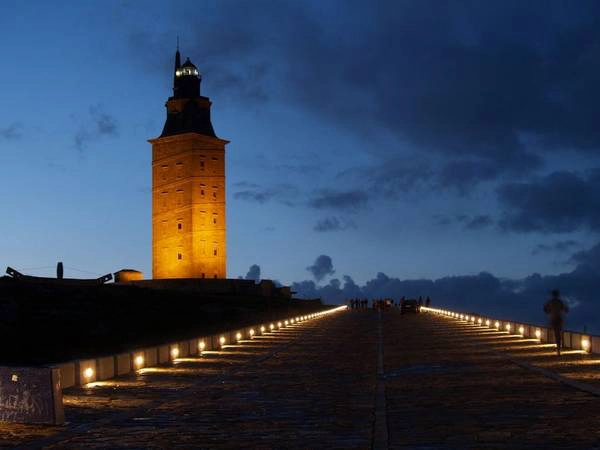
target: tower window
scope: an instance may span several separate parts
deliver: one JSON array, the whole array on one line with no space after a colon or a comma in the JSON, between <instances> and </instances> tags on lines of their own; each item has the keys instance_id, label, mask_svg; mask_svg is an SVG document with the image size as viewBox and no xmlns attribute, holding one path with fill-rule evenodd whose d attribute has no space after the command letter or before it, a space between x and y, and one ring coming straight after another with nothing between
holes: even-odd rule
<instances>
[{"instance_id":1,"label":"tower window","mask_svg":"<svg viewBox=\"0 0 600 450\"><path fill-rule=\"evenodd\" d=\"M204 189L201 189L201 195L204 196L205 194Z\"/></svg>"},{"instance_id":2,"label":"tower window","mask_svg":"<svg viewBox=\"0 0 600 450\"><path fill-rule=\"evenodd\" d=\"M183 224L179 223L177 225L178 230L181 230L182 229L182 225Z\"/></svg>"},{"instance_id":3,"label":"tower window","mask_svg":"<svg viewBox=\"0 0 600 450\"><path fill-rule=\"evenodd\" d=\"M215 256L217 256L217 249L214 249L213 254Z\"/></svg>"},{"instance_id":4,"label":"tower window","mask_svg":"<svg viewBox=\"0 0 600 450\"><path fill-rule=\"evenodd\" d=\"M213 224L216 224L217 223L217 219L215 218L213 218Z\"/></svg>"},{"instance_id":5,"label":"tower window","mask_svg":"<svg viewBox=\"0 0 600 450\"><path fill-rule=\"evenodd\" d=\"M205 276L205 273L202 273L202 277L204 280Z\"/></svg>"},{"instance_id":6,"label":"tower window","mask_svg":"<svg viewBox=\"0 0 600 450\"><path fill-rule=\"evenodd\" d=\"M214 274L214 279L217 279L218 278L217 274Z\"/></svg>"},{"instance_id":7,"label":"tower window","mask_svg":"<svg viewBox=\"0 0 600 450\"><path fill-rule=\"evenodd\" d=\"M200 164L201 169L204 169L205 167L205 162L203 161L201 161Z\"/></svg>"},{"instance_id":8,"label":"tower window","mask_svg":"<svg viewBox=\"0 0 600 450\"><path fill-rule=\"evenodd\" d=\"M177 258L178 260L182 260L182 254L180 253L178 253Z\"/></svg>"},{"instance_id":9,"label":"tower window","mask_svg":"<svg viewBox=\"0 0 600 450\"><path fill-rule=\"evenodd\" d=\"M213 192L213 198L216 199L217 197L217 196L216 192Z\"/></svg>"}]
</instances>

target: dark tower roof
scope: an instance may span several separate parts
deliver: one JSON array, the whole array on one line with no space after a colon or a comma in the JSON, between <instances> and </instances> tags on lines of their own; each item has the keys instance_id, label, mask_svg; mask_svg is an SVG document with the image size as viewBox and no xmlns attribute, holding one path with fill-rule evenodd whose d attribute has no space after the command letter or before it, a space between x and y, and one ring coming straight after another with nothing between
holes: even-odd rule
<instances>
[{"instance_id":1,"label":"dark tower roof","mask_svg":"<svg viewBox=\"0 0 600 450\"><path fill-rule=\"evenodd\" d=\"M185 63L180 67L190 67L196 69L197 69L195 65L190 61L189 57L187 57Z\"/></svg>"},{"instance_id":2,"label":"dark tower roof","mask_svg":"<svg viewBox=\"0 0 600 450\"><path fill-rule=\"evenodd\" d=\"M161 137L193 132L209 136L216 137L210 118L210 109L211 103L209 99L200 95L201 76L196 66L187 58L182 66L180 62L180 54L178 49L175 55L175 61L173 85L173 95L167 102L167 118L162 132Z\"/></svg>"}]
</instances>

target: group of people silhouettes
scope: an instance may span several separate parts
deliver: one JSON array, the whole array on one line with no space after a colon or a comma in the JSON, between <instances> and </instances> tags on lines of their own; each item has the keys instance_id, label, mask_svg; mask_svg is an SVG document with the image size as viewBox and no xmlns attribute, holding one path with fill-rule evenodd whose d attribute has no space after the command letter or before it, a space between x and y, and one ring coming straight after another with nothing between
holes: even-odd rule
<instances>
[{"instance_id":1,"label":"group of people silhouettes","mask_svg":"<svg viewBox=\"0 0 600 450\"><path fill-rule=\"evenodd\" d=\"M397 301L391 298L379 298L370 300L357 298L355 299L351 299L347 302L351 309L367 309L371 306L375 309L381 309L394 306L399 307L403 306L407 299L403 296ZM425 299L420 295L417 300L419 309L421 306L429 307L431 303L430 297L428 295Z\"/></svg>"},{"instance_id":2,"label":"group of people silhouettes","mask_svg":"<svg viewBox=\"0 0 600 450\"><path fill-rule=\"evenodd\" d=\"M369 300L367 299L351 299L348 301L350 308L355 309L367 309L369 306Z\"/></svg>"}]
</instances>

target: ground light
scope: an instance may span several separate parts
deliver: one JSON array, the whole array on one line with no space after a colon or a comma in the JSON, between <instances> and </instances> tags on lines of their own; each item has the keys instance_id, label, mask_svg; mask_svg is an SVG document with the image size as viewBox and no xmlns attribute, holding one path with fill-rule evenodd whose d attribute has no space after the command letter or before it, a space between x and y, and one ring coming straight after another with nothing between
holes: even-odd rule
<instances>
[{"instance_id":1,"label":"ground light","mask_svg":"<svg viewBox=\"0 0 600 450\"><path fill-rule=\"evenodd\" d=\"M171 358L173 359L177 359L179 355L179 348L177 347L173 347L171 350Z\"/></svg>"},{"instance_id":2,"label":"ground light","mask_svg":"<svg viewBox=\"0 0 600 450\"><path fill-rule=\"evenodd\" d=\"M540 329L536 329L535 334L536 338L539 340L541 339L541 331Z\"/></svg>"},{"instance_id":3,"label":"ground light","mask_svg":"<svg viewBox=\"0 0 600 450\"><path fill-rule=\"evenodd\" d=\"M203 352L206 346L205 342L202 339L198 344L198 348L201 354Z\"/></svg>"},{"instance_id":4,"label":"ground light","mask_svg":"<svg viewBox=\"0 0 600 450\"><path fill-rule=\"evenodd\" d=\"M518 330L520 335L523 336L524 334L524 327L522 326L520 326Z\"/></svg>"},{"instance_id":5,"label":"ground light","mask_svg":"<svg viewBox=\"0 0 600 450\"><path fill-rule=\"evenodd\" d=\"M585 338L582 338L581 341L581 346L584 351L589 352L590 347L590 343L589 339Z\"/></svg>"},{"instance_id":6,"label":"ground light","mask_svg":"<svg viewBox=\"0 0 600 450\"><path fill-rule=\"evenodd\" d=\"M236 341L239 342L242 338L242 334L239 332L237 333L236 334Z\"/></svg>"},{"instance_id":7,"label":"ground light","mask_svg":"<svg viewBox=\"0 0 600 450\"><path fill-rule=\"evenodd\" d=\"M219 340L221 347L223 347L224 346L226 342L226 338L223 336L221 336Z\"/></svg>"},{"instance_id":8,"label":"ground light","mask_svg":"<svg viewBox=\"0 0 600 450\"><path fill-rule=\"evenodd\" d=\"M94 376L94 372L93 368L89 367L88 367L84 370L83 374L85 379L89 381Z\"/></svg>"},{"instance_id":9,"label":"ground light","mask_svg":"<svg viewBox=\"0 0 600 450\"><path fill-rule=\"evenodd\" d=\"M508 322L505 327L507 332L510 332L511 330L511 326Z\"/></svg>"},{"instance_id":10,"label":"ground light","mask_svg":"<svg viewBox=\"0 0 600 450\"><path fill-rule=\"evenodd\" d=\"M253 337L255 333L255 331L252 327L249 331L250 338L251 337Z\"/></svg>"},{"instance_id":11,"label":"ground light","mask_svg":"<svg viewBox=\"0 0 600 450\"><path fill-rule=\"evenodd\" d=\"M495 323L495 328L498 329L500 328L500 324L497 320Z\"/></svg>"},{"instance_id":12,"label":"ground light","mask_svg":"<svg viewBox=\"0 0 600 450\"><path fill-rule=\"evenodd\" d=\"M144 356L142 355L137 355L134 360L134 362L136 369L139 369L143 367L144 363Z\"/></svg>"},{"instance_id":13,"label":"ground light","mask_svg":"<svg viewBox=\"0 0 600 450\"><path fill-rule=\"evenodd\" d=\"M265 326L261 326L260 329L261 333L264 333L265 331Z\"/></svg>"}]
</instances>

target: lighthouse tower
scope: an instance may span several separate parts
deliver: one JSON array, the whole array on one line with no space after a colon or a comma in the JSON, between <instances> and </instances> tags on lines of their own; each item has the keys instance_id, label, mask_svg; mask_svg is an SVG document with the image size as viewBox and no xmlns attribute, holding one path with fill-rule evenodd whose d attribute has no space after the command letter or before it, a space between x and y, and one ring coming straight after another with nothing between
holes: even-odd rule
<instances>
[{"instance_id":1,"label":"lighthouse tower","mask_svg":"<svg viewBox=\"0 0 600 450\"><path fill-rule=\"evenodd\" d=\"M230 142L216 137L211 121L211 101L200 94L201 75L195 65L188 58L182 65L179 48L175 56L173 94L166 103L167 117L162 133L158 138L148 140L152 145L152 268L154 279L177 278L226 278L225 153L225 146Z\"/></svg>"}]
</instances>

